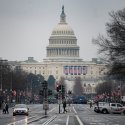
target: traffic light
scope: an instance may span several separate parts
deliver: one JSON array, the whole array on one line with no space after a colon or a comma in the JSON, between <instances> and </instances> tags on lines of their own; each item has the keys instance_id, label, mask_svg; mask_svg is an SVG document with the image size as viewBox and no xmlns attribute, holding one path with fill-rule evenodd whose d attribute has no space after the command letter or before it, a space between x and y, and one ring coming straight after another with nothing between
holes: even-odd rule
<instances>
[{"instance_id":1,"label":"traffic light","mask_svg":"<svg viewBox=\"0 0 125 125\"><path fill-rule=\"evenodd\" d=\"M48 95L52 95L52 90L48 90Z\"/></svg>"},{"instance_id":2,"label":"traffic light","mask_svg":"<svg viewBox=\"0 0 125 125\"><path fill-rule=\"evenodd\" d=\"M59 92L59 85L56 86L56 91Z\"/></svg>"},{"instance_id":3,"label":"traffic light","mask_svg":"<svg viewBox=\"0 0 125 125\"><path fill-rule=\"evenodd\" d=\"M62 92L62 99L66 98L65 97L65 86L63 84L61 88Z\"/></svg>"},{"instance_id":4,"label":"traffic light","mask_svg":"<svg viewBox=\"0 0 125 125\"><path fill-rule=\"evenodd\" d=\"M48 88L48 84L47 81L44 81L42 84L43 89L47 89Z\"/></svg>"},{"instance_id":5,"label":"traffic light","mask_svg":"<svg viewBox=\"0 0 125 125\"><path fill-rule=\"evenodd\" d=\"M40 93L38 94L43 96L44 95L44 91L42 90L41 90L38 92Z\"/></svg>"},{"instance_id":6,"label":"traffic light","mask_svg":"<svg viewBox=\"0 0 125 125\"><path fill-rule=\"evenodd\" d=\"M39 91L39 95L45 96L43 95L46 94L44 91L45 90L41 90ZM52 90L48 90L48 95L52 95Z\"/></svg>"},{"instance_id":7,"label":"traffic light","mask_svg":"<svg viewBox=\"0 0 125 125\"><path fill-rule=\"evenodd\" d=\"M62 93L65 93L65 86L63 84L62 86L61 90L62 88Z\"/></svg>"},{"instance_id":8,"label":"traffic light","mask_svg":"<svg viewBox=\"0 0 125 125\"><path fill-rule=\"evenodd\" d=\"M61 91L61 85L57 85L56 88L56 89L58 93L60 89Z\"/></svg>"},{"instance_id":9,"label":"traffic light","mask_svg":"<svg viewBox=\"0 0 125 125\"><path fill-rule=\"evenodd\" d=\"M58 94L56 94L54 95L57 100L58 98Z\"/></svg>"}]
</instances>

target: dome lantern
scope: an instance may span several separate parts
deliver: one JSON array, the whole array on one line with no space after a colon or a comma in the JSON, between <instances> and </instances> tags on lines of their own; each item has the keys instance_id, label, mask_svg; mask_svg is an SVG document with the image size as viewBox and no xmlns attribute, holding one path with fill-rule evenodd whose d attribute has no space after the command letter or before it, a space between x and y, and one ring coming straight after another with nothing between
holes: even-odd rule
<instances>
[{"instance_id":1,"label":"dome lantern","mask_svg":"<svg viewBox=\"0 0 125 125\"><path fill-rule=\"evenodd\" d=\"M64 4L62 7L62 12L60 16L60 23L66 23L66 15L64 11Z\"/></svg>"}]
</instances>

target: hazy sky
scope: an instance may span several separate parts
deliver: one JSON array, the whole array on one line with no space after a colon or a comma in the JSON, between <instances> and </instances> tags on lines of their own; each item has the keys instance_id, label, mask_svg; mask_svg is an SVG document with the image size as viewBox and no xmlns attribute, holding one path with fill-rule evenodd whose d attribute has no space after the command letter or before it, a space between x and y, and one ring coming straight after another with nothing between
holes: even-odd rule
<instances>
[{"instance_id":1,"label":"hazy sky","mask_svg":"<svg viewBox=\"0 0 125 125\"><path fill-rule=\"evenodd\" d=\"M3 59L14 60L25 60L29 57L33 57L37 60L41 62L43 58L46 58L46 47L49 43L49 38L54 27L59 23L62 6L64 4L65 10L67 23L71 26L74 31L77 38L77 43L80 47L80 57L84 60L91 60L91 58L97 57L97 47L92 44L92 38L96 38L100 34L105 34L105 24L110 21L109 13L113 10L116 11L125 8L125 0L0 0L0 55Z\"/></svg>"}]
</instances>

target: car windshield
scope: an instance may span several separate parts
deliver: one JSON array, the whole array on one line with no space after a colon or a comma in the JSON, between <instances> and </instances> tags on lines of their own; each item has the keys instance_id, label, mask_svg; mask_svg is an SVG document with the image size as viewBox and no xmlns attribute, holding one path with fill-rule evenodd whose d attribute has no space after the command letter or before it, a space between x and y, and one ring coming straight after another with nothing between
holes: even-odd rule
<instances>
[{"instance_id":1,"label":"car windshield","mask_svg":"<svg viewBox=\"0 0 125 125\"><path fill-rule=\"evenodd\" d=\"M28 107L24 104L19 104L15 105L15 108L26 108Z\"/></svg>"}]
</instances>

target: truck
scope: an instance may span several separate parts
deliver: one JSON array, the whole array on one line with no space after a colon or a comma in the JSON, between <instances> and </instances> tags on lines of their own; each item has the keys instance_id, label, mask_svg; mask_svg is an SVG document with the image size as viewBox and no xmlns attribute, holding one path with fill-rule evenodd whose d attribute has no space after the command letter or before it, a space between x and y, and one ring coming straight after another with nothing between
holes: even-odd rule
<instances>
[{"instance_id":1,"label":"truck","mask_svg":"<svg viewBox=\"0 0 125 125\"><path fill-rule=\"evenodd\" d=\"M117 103L110 103L104 102L100 102L97 104L99 105L94 107L94 111L99 113L100 112L105 114L110 113L120 113L121 115L121 113L125 114L125 106L121 105L123 104Z\"/></svg>"}]
</instances>

